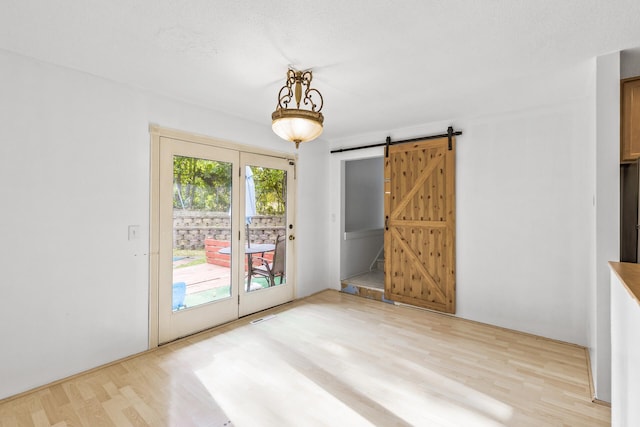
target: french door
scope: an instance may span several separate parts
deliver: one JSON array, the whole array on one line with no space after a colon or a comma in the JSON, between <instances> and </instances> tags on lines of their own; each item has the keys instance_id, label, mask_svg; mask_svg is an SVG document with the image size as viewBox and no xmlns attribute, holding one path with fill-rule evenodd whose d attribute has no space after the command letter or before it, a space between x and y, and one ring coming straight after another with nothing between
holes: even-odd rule
<instances>
[{"instance_id":1,"label":"french door","mask_svg":"<svg viewBox=\"0 0 640 427\"><path fill-rule=\"evenodd\" d=\"M238 245L243 267L239 281L241 285L240 293L239 316L243 316L293 300L293 246L295 239L295 232L293 218L294 196L293 186L294 174L294 162L286 159L248 153L241 153L241 176L245 192L242 198L244 208L241 213L241 228L245 231L240 233L242 243ZM266 216L273 223L267 224L262 222ZM251 193L252 187L251 180L255 191L255 199ZM269 252L261 252L261 247Z\"/></svg>"},{"instance_id":2,"label":"french door","mask_svg":"<svg viewBox=\"0 0 640 427\"><path fill-rule=\"evenodd\" d=\"M223 147L171 137L157 136L154 141L153 169L158 181L153 190L152 216L157 216L157 221L152 221L152 248L157 241L157 256L152 259L152 291L151 324L157 312L157 343L161 344L292 300L294 295L293 246L295 237L293 218L294 196L294 163L291 159L244 152L231 146ZM157 298L153 298L155 285Z\"/></svg>"}]
</instances>

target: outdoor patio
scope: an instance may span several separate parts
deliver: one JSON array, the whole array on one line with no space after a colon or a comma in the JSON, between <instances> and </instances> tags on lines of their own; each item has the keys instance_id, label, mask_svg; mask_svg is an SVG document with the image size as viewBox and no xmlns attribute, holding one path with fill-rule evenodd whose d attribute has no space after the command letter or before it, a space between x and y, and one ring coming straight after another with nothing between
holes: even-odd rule
<instances>
[{"instance_id":1,"label":"outdoor patio","mask_svg":"<svg viewBox=\"0 0 640 427\"><path fill-rule=\"evenodd\" d=\"M184 282L186 285L186 289L183 308L187 308L225 298L230 297L230 268L217 265L205 262L193 265L187 265L195 262L204 256L194 255L196 256L179 256L174 258L173 265L173 283ZM257 290L268 287L267 279L259 277L252 277L251 290Z\"/></svg>"}]
</instances>

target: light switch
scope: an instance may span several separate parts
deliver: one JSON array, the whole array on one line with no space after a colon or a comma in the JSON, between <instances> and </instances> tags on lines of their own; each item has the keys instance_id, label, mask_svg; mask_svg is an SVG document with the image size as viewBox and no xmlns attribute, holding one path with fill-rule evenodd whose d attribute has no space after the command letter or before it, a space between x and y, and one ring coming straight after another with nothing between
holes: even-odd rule
<instances>
[{"instance_id":1,"label":"light switch","mask_svg":"<svg viewBox=\"0 0 640 427\"><path fill-rule=\"evenodd\" d=\"M132 240L140 238L139 237L140 229L140 225L129 225L128 228L128 240Z\"/></svg>"}]
</instances>

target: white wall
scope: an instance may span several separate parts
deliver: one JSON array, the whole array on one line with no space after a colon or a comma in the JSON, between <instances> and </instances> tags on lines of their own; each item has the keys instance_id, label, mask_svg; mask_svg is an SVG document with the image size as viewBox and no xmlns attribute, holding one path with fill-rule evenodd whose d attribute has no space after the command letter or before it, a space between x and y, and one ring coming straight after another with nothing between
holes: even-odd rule
<instances>
[{"instance_id":1,"label":"white wall","mask_svg":"<svg viewBox=\"0 0 640 427\"><path fill-rule=\"evenodd\" d=\"M587 292L590 274L589 267L593 185L592 170L587 167L594 154L584 147L591 130L584 125L589 114L589 102L582 100L565 102L463 122L459 127L465 131L458 144L457 183L457 210L458 314L463 317L586 346Z\"/></svg>"},{"instance_id":2,"label":"white wall","mask_svg":"<svg viewBox=\"0 0 640 427\"><path fill-rule=\"evenodd\" d=\"M620 56L620 78L623 79L640 76L640 47L621 51Z\"/></svg>"},{"instance_id":3,"label":"white wall","mask_svg":"<svg viewBox=\"0 0 640 427\"><path fill-rule=\"evenodd\" d=\"M294 152L293 145L277 139L266 124L260 125L145 93L86 74L46 64L0 50L0 179L3 183L0 234L3 238L0 253L2 276L0 291L3 307L0 311L0 399L78 372L145 350L148 342L148 262L150 123L276 150ZM325 288L327 281L325 238L327 194L313 177L326 171L326 144L319 140L313 147L301 149L298 176L299 204L297 230L299 261L297 295L303 296ZM140 225L142 233L139 240L127 241L127 227L132 224Z\"/></svg>"},{"instance_id":4,"label":"white wall","mask_svg":"<svg viewBox=\"0 0 640 427\"><path fill-rule=\"evenodd\" d=\"M328 213L329 193L326 176L328 167L328 145L321 141L314 141L309 143L301 144L300 149L299 161L296 169L298 181L297 206L298 220L300 226L297 230L296 238L298 266L296 297L303 297L328 288L329 278L329 272L332 268L327 259L328 238L327 231L330 221Z\"/></svg>"},{"instance_id":5,"label":"white wall","mask_svg":"<svg viewBox=\"0 0 640 427\"><path fill-rule=\"evenodd\" d=\"M640 331L638 327L640 323L640 305L629 293L615 273L611 272L611 337L613 362L612 367L612 394L611 398L612 408L612 426L640 426L640 419L640 371Z\"/></svg>"},{"instance_id":6,"label":"white wall","mask_svg":"<svg viewBox=\"0 0 640 427\"><path fill-rule=\"evenodd\" d=\"M345 231L348 232L373 229L383 228L384 205L383 194L383 177L381 173L383 169L383 157L345 161Z\"/></svg>"},{"instance_id":7,"label":"white wall","mask_svg":"<svg viewBox=\"0 0 640 427\"><path fill-rule=\"evenodd\" d=\"M498 113L429 124L420 127L396 129L332 141L332 149L383 142L388 134L395 140L445 132L449 124L464 132L457 140L457 316L583 345L588 345L588 292L592 274L594 170L594 128L591 124L593 115L593 63L584 63L567 73L530 79L527 87L518 94L518 108ZM332 154L330 161L331 174L334 178L342 160L382 154L382 148ZM339 215L339 181L332 179L331 215ZM339 224L332 223L332 259L339 259ZM340 284L332 274L332 287Z\"/></svg>"},{"instance_id":8,"label":"white wall","mask_svg":"<svg viewBox=\"0 0 640 427\"><path fill-rule=\"evenodd\" d=\"M595 237L595 291L592 295L595 311L592 310L590 323L595 326L595 341L590 341L589 345L592 362L592 371L597 398L610 402L611 395L610 275L608 262L619 260L620 235L619 212L620 200L619 162L620 156L619 146L620 136L619 87L620 73L620 53L614 53L596 58L596 113L595 182L596 186Z\"/></svg>"}]
</instances>

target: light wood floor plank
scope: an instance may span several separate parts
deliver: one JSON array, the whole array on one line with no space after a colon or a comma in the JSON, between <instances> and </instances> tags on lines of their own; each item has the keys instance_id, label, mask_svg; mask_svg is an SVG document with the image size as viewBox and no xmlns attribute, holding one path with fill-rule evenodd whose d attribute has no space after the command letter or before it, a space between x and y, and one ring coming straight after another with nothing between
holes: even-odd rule
<instances>
[{"instance_id":1,"label":"light wood floor plank","mask_svg":"<svg viewBox=\"0 0 640 427\"><path fill-rule=\"evenodd\" d=\"M347 425L352 426L392 425L459 426L610 426L610 407L591 403L585 348L425 311L368 300L328 290L308 298L166 345L161 348L0 403L0 426L297 426ZM248 321L272 313L274 318L251 326Z\"/></svg>"}]
</instances>

